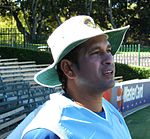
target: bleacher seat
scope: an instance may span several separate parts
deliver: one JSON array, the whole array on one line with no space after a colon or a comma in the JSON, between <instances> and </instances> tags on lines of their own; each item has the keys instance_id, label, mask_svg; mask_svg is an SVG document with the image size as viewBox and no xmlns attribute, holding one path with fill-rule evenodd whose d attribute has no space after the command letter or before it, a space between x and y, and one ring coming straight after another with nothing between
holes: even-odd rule
<instances>
[{"instance_id":1,"label":"bleacher seat","mask_svg":"<svg viewBox=\"0 0 150 139\"><path fill-rule=\"evenodd\" d=\"M0 62L0 110L1 108L0 114L3 114L13 110L16 108L23 106L24 107L24 111L27 115L29 113L37 107L42 104L47 100L49 99L49 94L54 93L52 92L56 91L55 89L43 87L37 84L34 80L34 74L46 67L49 65L47 64L43 64L37 65L35 61L18 62L18 58L8 59L2 59L1 57ZM3 136L4 136L10 132L5 133L5 128L3 131ZM6 125L6 129L10 129ZM13 128L15 127L14 125Z\"/></svg>"},{"instance_id":2,"label":"bleacher seat","mask_svg":"<svg viewBox=\"0 0 150 139\"><path fill-rule=\"evenodd\" d=\"M22 107L17 107L14 109L2 114L0 114L0 132L1 130L0 135L0 139L5 139L18 124L19 123L26 117L26 114L24 112L24 106L20 106Z\"/></svg>"},{"instance_id":3,"label":"bleacher seat","mask_svg":"<svg viewBox=\"0 0 150 139\"><path fill-rule=\"evenodd\" d=\"M18 58L11 58L9 59L0 59L0 63L4 63L12 61L18 61Z\"/></svg>"}]
</instances>

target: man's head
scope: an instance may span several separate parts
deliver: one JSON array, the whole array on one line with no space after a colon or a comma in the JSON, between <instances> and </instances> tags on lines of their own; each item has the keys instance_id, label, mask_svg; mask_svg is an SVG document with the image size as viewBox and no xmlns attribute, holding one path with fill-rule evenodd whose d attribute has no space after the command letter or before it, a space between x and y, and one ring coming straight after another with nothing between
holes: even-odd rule
<instances>
[{"instance_id":1,"label":"man's head","mask_svg":"<svg viewBox=\"0 0 150 139\"><path fill-rule=\"evenodd\" d=\"M101 92L107 90L105 89L112 88L114 85L114 80L115 68L112 54L111 53L111 46L107 39L108 38L104 35L100 35L102 36L98 36L91 38L85 42L74 49L63 58L59 63L57 67L58 75L59 73L59 78L62 83L64 90L68 89L68 85L72 84L76 87L81 88L86 88L94 90L98 92L101 91Z\"/></svg>"},{"instance_id":2,"label":"man's head","mask_svg":"<svg viewBox=\"0 0 150 139\"><path fill-rule=\"evenodd\" d=\"M74 56L77 53L73 52L77 50L75 49L81 48L85 45L87 45L92 38L95 38L101 36L107 40L108 38L108 42L111 44L112 48L111 49L112 55L114 55L118 49L121 44L125 34L129 26L124 27L122 28L104 31L103 31L98 27L96 27L95 23L91 17L82 15L83 16L76 16L71 18L67 20L54 31L51 35L48 40L48 44L51 49L54 61L53 64L36 74L34 80L38 83L44 86L51 87L59 86L62 84L59 80L57 69L58 68L60 67L58 63L67 57L67 58L71 57L71 59L67 60L75 63L78 64L80 55ZM75 54L73 54L71 53L75 53ZM80 64L79 67L80 69Z\"/></svg>"}]
</instances>

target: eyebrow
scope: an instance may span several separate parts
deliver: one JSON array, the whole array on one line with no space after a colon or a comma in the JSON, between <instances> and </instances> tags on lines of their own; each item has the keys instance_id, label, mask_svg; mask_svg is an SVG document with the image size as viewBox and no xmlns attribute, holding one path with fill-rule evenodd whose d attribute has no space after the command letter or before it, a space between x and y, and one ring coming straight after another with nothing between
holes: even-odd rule
<instances>
[{"instance_id":1,"label":"eyebrow","mask_svg":"<svg viewBox=\"0 0 150 139\"><path fill-rule=\"evenodd\" d=\"M98 50L102 49L98 46L96 45L92 47L88 47L86 50L87 52L91 52L97 50Z\"/></svg>"},{"instance_id":2,"label":"eyebrow","mask_svg":"<svg viewBox=\"0 0 150 139\"><path fill-rule=\"evenodd\" d=\"M95 43L97 44L92 45L92 47L88 46L86 47L86 51L93 51L99 49L97 50L101 49L101 46L100 48L98 44L100 43ZM107 40L108 45L107 43L107 48L112 48L112 47L108 41Z\"/></svg>"}]
</instances>

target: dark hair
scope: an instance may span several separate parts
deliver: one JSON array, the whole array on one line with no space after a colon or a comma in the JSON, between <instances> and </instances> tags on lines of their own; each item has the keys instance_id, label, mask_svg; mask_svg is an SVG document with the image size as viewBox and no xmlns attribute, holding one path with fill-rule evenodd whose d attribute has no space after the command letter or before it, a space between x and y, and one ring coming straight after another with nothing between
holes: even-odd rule
<instances>
[{"instance_id":1,"label":"dark hair","mask_svg":"<svg viewBox=\"0 0 150 139\"><path fill-rule=\"evenodd\" d=\"M57 71L59 78L59 80L62 84L62 88L66 93L67 83L67 78L63 71L61 69L61 65L60 67L61 63L61 62L63 59L66 59L72 62L73 63L79 68L78 59L79 54L81 46L80 48L80 44L79 46L75 48L71 51L65 56L62 58L62 59L57 65Z\"/></svg>"}]
</instances>

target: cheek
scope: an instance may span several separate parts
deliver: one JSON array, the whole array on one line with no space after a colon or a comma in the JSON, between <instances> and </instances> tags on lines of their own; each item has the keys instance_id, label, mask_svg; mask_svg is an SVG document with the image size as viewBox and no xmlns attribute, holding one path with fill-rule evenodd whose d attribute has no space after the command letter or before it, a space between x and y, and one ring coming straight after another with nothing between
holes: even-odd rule
<instances>
[{"instance_id":1,"label":"cheek","mask_svg":"<svg viewBox=\"0 0 150 139\"><path fill-rule=\"evenodd\" d=\"M95 60L84 60L83 62L82 60L82 65L80 65L80 72L82 75L91 76L99 76L100 72L100 62L98 62Z\"/></svg>"}]
</instances>

